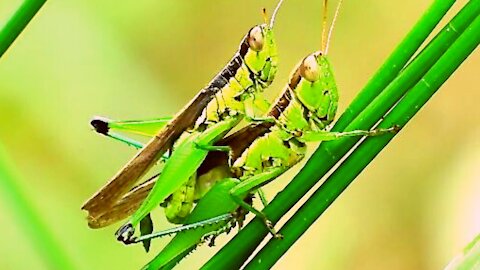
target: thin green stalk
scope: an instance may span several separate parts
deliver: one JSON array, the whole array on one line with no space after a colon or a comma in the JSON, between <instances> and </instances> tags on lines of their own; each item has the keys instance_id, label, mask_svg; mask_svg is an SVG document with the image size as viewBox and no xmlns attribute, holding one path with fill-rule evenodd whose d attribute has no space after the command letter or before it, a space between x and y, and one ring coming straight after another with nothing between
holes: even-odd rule
<instances>
[{"instance_id":1,"label":"thin green stalk","mask_svg":"<svg viewBox=\"0 0 480 270\"><path fill-rule=\"evenodd\" d=\"M391 134L386 136L372 137L368 138L362 143L358 147L319 188L286 224L279 231L286 237L282 240L272 239L257 254L244 269L270 269L278 260L320 216L391 140L395 135ZM480 42L480 16L479 15L468 28L425 75L385 117L379 125L380 128L386 128L395 125L405 126L420 109L473 51Z\"/></svg>"},{"instance_id":2,"label":"thin green stalk","mask_svg":"<svg viewBox=\"0 0 480 270\"><path fill-rule=\"evenodd\" d=\"M10 19L0 31L0 56L1 58L6 51L27 25L33 17L36 14L46 1L47 0L25 0L22 4Z\"/></svg>"},{"instance_id":3,"label":"thin green stalk","mask_svg":"<svg viewBox=\"0 0 480 270\"><path fill-rule=\"evenodd\" d=\"M19 224L23 229L31 240L35 248L42 256L49 269L75 269L72 263L63 249L55 239L54 235L43 222L41 217L34 208L32 204L23 193L19 183L19 178L14 170L14 166L9 160L1 144L0 145L0 189L4 194L0 197L9 205ZM0 31L0 57L4 56L3 55L47 0L25 0Z\"/></svg>"},{"instance_id":4,"label":"thin green stalk","mask_svg":"<svg viewBox=\"0 0 480 270\"><path fill-rule=\"evenodd\" d=\"M26 234L31 241L34 249L40 253L48 269L75 269L72 263L62 247L57 241L53 234L43 222L40 215L35 209L33 204L28 199L23 192L19 183L21 182L16 171L14 170L14 166L10 161L2 145L0 143L0 189L2 201L8 205L18 224ZM14 246L15 242L10 243Z\"/></svg>"},{"instance_id":5,"label":"thin green stalk","mask_svg":"<svg viewBox=\"0 0 480 270\"><path fill-rule=\"evenodd\" d=\"M279 193L264 211L272 222L277 222L281 216L285 213L345 154L356 141L348 140L342 140L345 145L332 142L322 144L302 170L283 191ZM239 268L255 249L268 232L260 220L256 219L251 222L231 241L204 266L205 269L234 269ZM423 24L428 23L435 25L443 16L447 10L444 5L447 1L435 1L429 9L408 35L410 40L405 41L401 44L417 44L417 48L428 35L418 29L425 29ZM434 40L428 50L424 50L422 58L418 57L420 63L426 63L435 61L425 60L432 56L438 59L445 49L444 42L451 44L459 34L447 27L447 30L442 31L442 35ZM382 85L382 83L369 82L368 87L361 91L362 99L355 98L355 102L365 103L365 99L371 100L378 94L378 90L371 85ZM391 56L388 64L384 64L383 67L389 66L403 68L408 60L401 56L403 52L401 48L395 50L395 54ZM471 20L475 15L468 20L464 14L464 20L457 19L458 24L455 29L465 28ZM389 69L385 68L375 76L383 80L382 74L386 73L386 77L392 76ZM360 126L365 119L357 116L356 121L352 121L353 126ZM396 92L402 89L398 83L396 87L390 87L389 92ZM412 85L417 81L408 77L403 79ZM429 68L417 63L416 67L423 69L422 74ZM478 1L471 1L470 6L478 6ZM379 101L383 102L389 95L384 95ZM359 108L363 106L352 105L351 108ZM410 72L410 76L417 76L414 72ZM470 16L475 13L471 11L472 7L470 7ZM349 121L345 120L343 125L347 125ZM396 103L396 99L390 102ZM328 147L331 143L334 147ZM425 20L425 16L430 18ZM395 65L395 60L399 61ZM379 119L377 118L372 125Z\"/></svg>"},{"instance_id":6,"label":"thin green stalk","mask_svg":"<svg viewBox=\"0 0 480 270\"><path fill-rule=\"evenodd\" d=\"M355 98L337 121L332 129L334 131L341 131L378 95L398 74L433 30L435 27L455 2L455 0L436 0L426 11L414 27L398 45L392 53Z\"/></svg>"}]
</instances>

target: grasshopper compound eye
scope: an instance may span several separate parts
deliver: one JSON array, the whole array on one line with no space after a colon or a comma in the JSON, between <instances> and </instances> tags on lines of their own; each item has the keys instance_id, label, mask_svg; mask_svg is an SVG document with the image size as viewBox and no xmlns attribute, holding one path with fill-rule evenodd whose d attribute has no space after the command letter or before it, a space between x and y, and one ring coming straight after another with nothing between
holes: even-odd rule
<instances>
[{"instance_id":1,"label":"grasshopper compound eye","mask_svg":"<svg viewBox=\"0 0 480 270\"><path fill-rule=\"evenodd\" d=\"M257 52L262 50L264 44L264 40L262 28L260 26L256 26L250 30L248 38L248 43L251 49L252 49Z\"/></svg>"},{"instance_id":2,"label":"grasshopper compound eye","mask_svg":"<svg viewBox=\"0 0 480 270\"><path fill-rule=\"evenodd\" d=\"M302 77L311 82L316 82L319 78L319 67L317 61L317 60L314 54L311 54L305 58L302 63L300 67L300 73Z\"/></svg>"}]
</instances>

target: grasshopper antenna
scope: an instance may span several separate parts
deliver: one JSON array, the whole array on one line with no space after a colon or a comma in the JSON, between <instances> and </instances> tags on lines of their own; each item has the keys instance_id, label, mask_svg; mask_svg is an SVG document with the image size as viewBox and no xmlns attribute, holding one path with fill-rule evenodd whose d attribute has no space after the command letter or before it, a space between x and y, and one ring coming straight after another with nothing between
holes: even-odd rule
<instances>
[{"instance_id":1,"label":"grasshopper antenna","mask_svg":"<svg viewBox=\"0 0 480 270\"><path fill-rule=\"evenodd\" d=\"M326 3L327 1L325 0L324 4L325 4L324 24L324 28L323 29L324 33L322 35L322 40L324 41L324 45L323 43L322 46L324 50L324 54L327 55L330 43L331 38L336 21L339 13L342 2L342 0L339 0L339 2L336 8L335 13L333 18L332 23L329 29L328 34L325 41L325 36L323 36L326 32Z\"/></svg>"},{"instance_id":2,"label":"grasshopper antenna","mask_svg":"<svg viewBox=\"0 0 480 270\"><path fill-rule=\"evenodd\" d=\"M274 10L274 11L270 20L269 27L271 29L272 29L275 21L275 18L283 2L283 0L280 0L277 5L275 9Z\"/></svg>"},{"instance_id":3,"label":"grasshopper antenna","mask_svg":"<svg viewBox=\"0 0 480 270\"><path fill-rule=\"evenodd\" d=\"M326 47L328 47L327 44L327 21L328 9L327 11L328 5L328 0L324 0L323 3L323 7L322 26L321 45L321 49L324 53L326 56Z\"/></svg>"}]
</instances>

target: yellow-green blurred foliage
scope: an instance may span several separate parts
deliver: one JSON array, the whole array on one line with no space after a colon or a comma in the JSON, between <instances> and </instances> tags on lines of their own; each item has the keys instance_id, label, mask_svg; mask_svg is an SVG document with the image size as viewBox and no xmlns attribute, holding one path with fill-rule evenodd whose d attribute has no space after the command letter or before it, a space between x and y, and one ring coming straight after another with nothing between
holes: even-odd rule
<instances>
[{"instance_id":1,"label":"yellow-green blurred foliage","mask_svg":"<svg viewBox=\"0 0 480 270\"><path fill-rule=\"evenodd\" d=\"M38 212L79 269L137 269L145 263L165 244L166 240L154 241L154 251L145 255L141 246L122 246L112 236L118 225L99 230L89 229L80 206L134 154L134 150L95 134L90 130L89 121L94 114L119 119L149 118L174 114L223 67L235 51L241 38L252 25L262 22L261 7L272 10L276 1L189 1L185 0L89 1L48 1L22 34L0 61L0 139L19 171L21 184L31 204ZM480 187L479 84L480 55L477 51L469 58L417 116L277 264L275 269L440 269L480 231L479 196ZM330 56L341 93L340 113L432 1L344 1L331 45ZM277 44L281 60L277 80L268 91L271 99L286 81L291 69L303 56L319 48L321 25L321 1L288 0L278 15L276 27ZM48 269L16 221L10 202L0 198L0 226L1 230L0 269ZM181 269L195 269L219 248L202 247L181 264ZM22 1L0 1L0 25L4 22ZM299 168L289 175L265 187L270 199ZM159 229L168 226L158 213ZM221 246L228 237L219 237L217 245Z\"/></svg>"}]
</instances>

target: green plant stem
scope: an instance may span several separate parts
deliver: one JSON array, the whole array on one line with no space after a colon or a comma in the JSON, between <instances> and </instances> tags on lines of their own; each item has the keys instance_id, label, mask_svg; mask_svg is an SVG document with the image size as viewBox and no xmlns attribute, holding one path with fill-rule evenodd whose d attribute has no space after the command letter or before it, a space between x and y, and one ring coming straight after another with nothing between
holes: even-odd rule
<instances>
[{"instance_id":1,"label":"green plant stem","mask_svg":"<svg viewBox=\"0 0 480 270\"><path fill-rule=\"evenodd\" d=\"M282 240L272 239L257 254L244 269L270 269L278 260L314 222L335 200L392 139L396 135L390 134L385 136L369 137L362 143L358 147L320 187L283 227L280 232L286 237ZM380 129L396 125L404 126L421 108L472 52L480 42L480 16L479 15L468 28L425 75L385 117L379 125Z\"/></svg>"},{"instance_id":2,"label":"green plant stem","mask_svg":"<svg viewBox=\"0 0 480 270\"><path fill-rule=\"evenodd\" d=\"M330 147L325 147L326 143L322 144L299 174L285 189L284 191L280 192L264 211L272 222L277 222L281 216L285 213L347 152L351 146L352 142L348 140L342 142L347 143L343 149L337 149ZM239 268L255 249L268 232L260 220L254 219L231 241L204 266L204 269L234 269ZM447 1L435 1L430 8L423 16L409 34L408 37L402 44L417 44L416 47L410 55L412 55L429 33L424 32L425 24L431 24L430 32L446 12L451 3L446 7ZM402 69L408 60L404 57L402 48L398 48L393 55L389 58L389 62L383 65L383 71L377 73L375 77L384 80L383 73L387 77L391 76L391 70L384 67L394 67ZM370 82L367 86L360 94L363 98L361 99L357 98L354 102L370 103L364 99L373 99L378 93L377 87L383 83ZM448 35L453 41L456 37L455 32L452 36ZM353 105L349 108L361 108L363 106L357 106ZM440 50L436 52L440 56L443 52ZM364 119L356 117L357 122ZM348 119L343 122L348 124ZM393 99L393 104L397 101ZM394 88L389 91L397 90ZM439 48L443 46L435 46Z\"/></svg>"},{"instance_id":3,"label":"green plant stem","mask_svg":"<svg viewBox=\"0 0 480 270\"><path fill-rule=\"evenodd\" d=\"M475 239L464 248L463 252L455 257L450 262L445 268L444 270L458 270L473 269L477 269L480 264L480 234Z\"/></svg>"},{"instance_id":4,"label":"green plant stem","mask_svg":"<svg viewBox=\"0 0 480 270\"><path fill-rule=\"evenodd\" d=\"M53 234L43 222L41 217L35 209L34 206L23 193L18 175L14 169L14 165L10 161L2 145L0 143L0 189L2 201L8 205L18 224L32 242L34 250L39 252L45 262L48 269L75 269L72 263L62 247L56 240ZM15 242L9 244L15 245ZM7 244L4 240L3 244Z\"/></svg>"},{"instance_id":5,"label":"green plant stem","mask_svg":"<svg viewBox=\"0 0 480 270\"><path fill-rule=\"evenodd\" d=\"M455 2L455 0L436 0L426 11L414 27L398 45L392 53L355 98L337 121L332 129L334 131L343 131L349 123L390 83L398 74L433 30L435 27Z\"/></svg>"},{"instance_id":6,"label":"green plant stem","mask_svg":"<svg viewBox=\"0 0 480 270\"><path fill-rule=\"evenodd\" d=\"M0 31L0 56L1 58L6 51L27 25L30 21L43 5L47 0L25 0L18 9L13 15L10 19Z\"/></svg>"},{"instance_id":7,"label":"green plant stem","mask_svg":"<svg viewBox=\"0 0 480 270\"><path fill-rule=\"evenodd\" d=\"M42 221L39 215L22 191L18 178L13 165L8 159L7 154L0 143L0 189L4 194L0 197L9 204L13 214L17 215L16 219L38 251L41 255L49 269L75 269L74 265L69 259L63 249L57 242L54 236L48 228ZM0 31L0 57L4 56L3 55L47 0L25 0Z\"/></svg>"}]
</instances>

